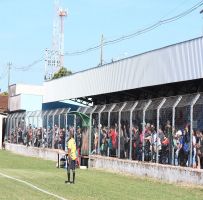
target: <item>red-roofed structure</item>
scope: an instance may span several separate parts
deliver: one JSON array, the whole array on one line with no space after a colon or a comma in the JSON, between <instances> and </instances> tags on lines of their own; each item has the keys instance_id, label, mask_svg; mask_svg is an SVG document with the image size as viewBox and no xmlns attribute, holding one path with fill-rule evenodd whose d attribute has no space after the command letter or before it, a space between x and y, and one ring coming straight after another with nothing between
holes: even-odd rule
<instances>
[{"instance_id":1,"label":"red-roofed structure","mask_svg":"<svg viewBox=\"0 0 203 200\"><path fill-rule=\"evenodd\" d=\"M6 112L8 107L8 96L5 96L0 94L0 113Z\"/></svg>"}]
</instances>

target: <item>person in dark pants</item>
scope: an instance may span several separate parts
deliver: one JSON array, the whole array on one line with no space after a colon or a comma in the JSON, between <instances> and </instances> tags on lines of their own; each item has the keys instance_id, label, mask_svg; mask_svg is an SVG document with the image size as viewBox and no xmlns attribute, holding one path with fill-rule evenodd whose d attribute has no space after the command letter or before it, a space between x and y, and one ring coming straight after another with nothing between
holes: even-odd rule
<instances>
[{"instance_id":1,"label":"person in dark pants","mask_svg":"<svg viewBox=\"0 0 203 200\"><path fill-rule=\"evenodd\" d=\"M74 184L75 182L75 173L76 157L77 159L76 152L76 143L74 139L74 132L72 128L70 131L70 139L69 139L67 144L68 150L67 167L67 174L68 180L64 182L69 184L72 183ZM70 170L72 170L73 176L73 181L70 181Z\"/></svg>"}]
</instances>

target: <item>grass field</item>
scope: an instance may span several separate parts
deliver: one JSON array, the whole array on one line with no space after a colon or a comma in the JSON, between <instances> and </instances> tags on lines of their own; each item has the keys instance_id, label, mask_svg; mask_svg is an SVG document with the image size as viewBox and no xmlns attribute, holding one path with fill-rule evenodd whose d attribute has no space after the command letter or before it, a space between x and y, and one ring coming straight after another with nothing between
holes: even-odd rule
<instances>
[{"instance_id":1,"label":"grass field","mask_svg":"<svg viewBox=\"0 0 203 200\"><path fill-rule=\"evenodd\" d=\"M6 151L0 151L0 173L28 182L39 188L60 196L69 200L105 200L107 199L112 200L125 200L123 199L141 200L203 200L203 188L199 187L198 188L186 186L186 187L163 183L158 182L150 179L144 179L110 173L91 169L92 170L76 170L76 184L67 185L63 182L66 180L66 171L63 169L58 169L55 167L56 163L35 158L32 158L16 155ZM0 199L13 200L36 200L59 199L35 189L21 182L4 177L0 174Z\"/></svg>"}]
</instances>

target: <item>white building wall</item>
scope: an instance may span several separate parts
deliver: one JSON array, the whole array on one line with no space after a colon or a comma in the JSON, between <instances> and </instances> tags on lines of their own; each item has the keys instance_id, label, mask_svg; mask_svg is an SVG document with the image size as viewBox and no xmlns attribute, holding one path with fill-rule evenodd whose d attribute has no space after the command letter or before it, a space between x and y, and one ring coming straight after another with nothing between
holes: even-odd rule
<instances>
[{"instance_id":1,"label":"white building wall","mask_svg":"<svg viewBox=\"0 0 203 200\"><path fill-rule=\"evenodd\" d=\"M9 107L11 112L13 111L22 110L26 110L30 111L41 110L42 108L42 102L43 96L30 94L21 94L14 96L10 97L10 107Z\"/></svg>"},{"instance_id":2,"label":"white building wall","mask_svg":"<svg viewBox=\"0 0 203 200\"><path fill-rule=\"evenodd\" d=\"M41 95L41 97L44 93L43 88L43 86L35 85L19 84L16 84L16 95L19 94L26 94L37 95Z\"/></svg>"},{"instance_id":3,"label":"white building wall","mask_svg":"<svg viewBox=\"0 0 203 200\"><path fill-rule=\"evenodd\" d=\"M42 100L44 93L44 87L42 86L36 85L18 84L13 84L15 85L11 85L9 89L9 109L10 111L25 110L33 111L34 110L41 110L42 106Z\"/></svg>"},{"instance_id":4,"label":"white building wall","mask_svg":"<svg viewBox=\"0 0 203 200\"><path fill-rule=\"evenodd\" d=\"M11 112L16 110L20 110L21 108L21 95L15 95L17 96L13 96L9 97L9 109Z\"/></svg>"}]
</instances>

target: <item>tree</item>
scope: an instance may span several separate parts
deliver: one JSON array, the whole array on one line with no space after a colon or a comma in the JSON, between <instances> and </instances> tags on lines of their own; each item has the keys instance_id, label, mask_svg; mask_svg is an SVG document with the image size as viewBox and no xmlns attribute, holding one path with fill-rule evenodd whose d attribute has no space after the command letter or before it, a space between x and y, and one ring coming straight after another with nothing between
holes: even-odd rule
<instances>
[{"instance_id":1,"label":"tree","mask_svg":"<svg viewBox=\"0 0 203 200\"><path fill-rule=\"evenodd\" d=\"M68 70L64 67L63 67L57 72L56 72L52 78L52 80L55 79L57 79L61 77L68 76L72 74L72 72Z\"/></svg>"},{"instance_id":2,"label":"tree","mask_svg":"<svg viewBox=\"0 0 203 200\"><path fill-rule=\"evenodd\" d=\"M4 91L6 92L2 92L1 95L4 96L8 96L8 92Z\"/></svg>"}]
</instances>

